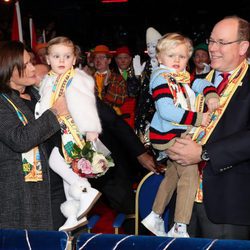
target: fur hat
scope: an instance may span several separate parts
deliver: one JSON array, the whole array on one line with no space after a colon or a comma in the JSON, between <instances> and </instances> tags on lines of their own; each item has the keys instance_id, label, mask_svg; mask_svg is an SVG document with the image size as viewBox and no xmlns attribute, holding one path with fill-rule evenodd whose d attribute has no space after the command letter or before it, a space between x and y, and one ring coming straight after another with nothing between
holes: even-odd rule
<instances>
[{"instance_id":1,"label":"fur hat","mask_svg":"<svg viewBox=\"0 0 250 250\"><path fill-rule=\"evenodd\" d=\"M130 50L127 46L123 46L118 48L117 47L115 55L118 56L116 55L123 54L128 54L130 57L132 55Z\"/></svg>"},{"instance_id":2,"label":"fur hat","mask_svg":"<svg viewBox=\"0 0 250 250\"><path fill-rule=\"evenodd\" d=\"M152 27L149 27L146 32L146 43L148 43L157 42L162 36L159 32Z\"/></svg>"},{"instance_id":3,"label":"fur hat","mask_svg":"<svg viewBox=\"0 0 250 250\"><path fill-rule=\"evenodd\" d=\"M105 45L98 45L94 48L93 52L94 56L96 54L105 54L111 56L112 56L110 49Z\"/></svg>"}]
</instances>

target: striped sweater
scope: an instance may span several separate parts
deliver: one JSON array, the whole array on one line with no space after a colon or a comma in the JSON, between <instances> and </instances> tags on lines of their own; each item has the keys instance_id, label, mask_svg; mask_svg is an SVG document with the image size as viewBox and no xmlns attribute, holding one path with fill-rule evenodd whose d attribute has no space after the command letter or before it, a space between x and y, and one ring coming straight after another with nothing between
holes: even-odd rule
<instances>
[{"instance_id":1,"label":"striped sweater","mask_svg":"<svg viewBox=\"0 0 250 250\"><path fill-rule=\"evenodd\" d=\"M190 84L178 82L172 75L170 71L162 66L160 66L152 72L149 89L154 101L156 110L153 117L151 124L149 137L153 147L159 150L164 150L173 145L175 137L179 137L184 133L189 131L194 127L200 126L202 121L202 113L195 111L195 93L203 93L205 100L212 97L218 97L216 90L211 83L204 79L196 79L193 84L191 89L189 85ZM175 89L180 91L176 93ZM188 75L189 80L189 73L184 73Z\"/></svg>"}]
</instances>

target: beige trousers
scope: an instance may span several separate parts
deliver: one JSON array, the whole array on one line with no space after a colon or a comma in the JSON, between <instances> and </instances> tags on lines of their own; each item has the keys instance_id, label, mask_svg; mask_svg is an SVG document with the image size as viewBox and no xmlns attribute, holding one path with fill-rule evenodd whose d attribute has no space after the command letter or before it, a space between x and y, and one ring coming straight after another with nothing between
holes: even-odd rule
<instances>
[{"instance_id":1,"label":"beige trousers","mask_svg":"<svg viewBox=\"0 0 250 250\"><path fill-rule=\"evenodd\" d=\"M160 185L153 205L153 211L158 214L162 215L172 196L175 190L177 189L177 197L176 201L174 221L180 223L189 224L191 218L193 206L198 185L198 166L196 165L182 166L174 161L168 160L167 167L165 172L165 176Z\"/></svg>"}]
</instances>

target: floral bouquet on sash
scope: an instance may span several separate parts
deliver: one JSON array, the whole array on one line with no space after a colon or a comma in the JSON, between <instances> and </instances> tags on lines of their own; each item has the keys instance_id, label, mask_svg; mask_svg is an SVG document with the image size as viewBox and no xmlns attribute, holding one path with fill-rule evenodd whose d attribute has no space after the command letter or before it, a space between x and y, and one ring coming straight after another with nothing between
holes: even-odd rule
<instances>
[{"instance_id":1,"label":"floral bouquet on sash","mask_svg":"<svg viewBox=\"0 0 250 250\"><path fill-rule=\"evenodd\" d=\"M109 168L114 166L115 165L113 160L111 156L110 157L110 152L100 140L95 141L97 142L93 142L87 141L82 149L80 148L75 144L74 143L73 148L71 152L71 157L73 160L71 164L72 168L72 170L76 173L81 177L92 178L97 178L103 175L107 172Z\"/></svg>"}]
</instances>

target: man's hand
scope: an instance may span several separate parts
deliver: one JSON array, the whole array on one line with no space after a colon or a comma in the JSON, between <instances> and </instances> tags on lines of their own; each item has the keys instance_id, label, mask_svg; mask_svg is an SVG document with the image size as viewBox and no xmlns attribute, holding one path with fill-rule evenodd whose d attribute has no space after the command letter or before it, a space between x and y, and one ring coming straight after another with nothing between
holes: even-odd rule
<instances>
[{"instance_id":1,"label":"man's hand","mask_svg":"<svg viewBox=\"0 0 250 250\"><path fill-rule=\"evenodd\" d=\"M139 55L135 55L133 59L133 65L135 76L140 76L145 67L146 62L145 61L142 65L141 62L140 57Z\"/></svg>"},{"instance_id":2,"label":"man's hand","mask_svg":"<svg viewBox=\"0 0 250 250\"><path fill-rule=\"evenodd\" d=\"M157 170L157 169L156 165L152 156L146 152L142 154L137 157L138 162L145 168L149 170L149 171L153 171L154 173L158 173Z\"/></svg>"},{"instance_id":3,"label":"man's hand","mask_svg":"<svg viewBox=\"0 0 250 250\"><path fill-rule=\"evenodd\" d=\"M202 146L191 140L190 136L185 138L177 138L175 144L167 150L166 151L168 155L171 159L184 166L199 163L201 160L200 156L202 151Z\"/></svg>"}]
</instances>

